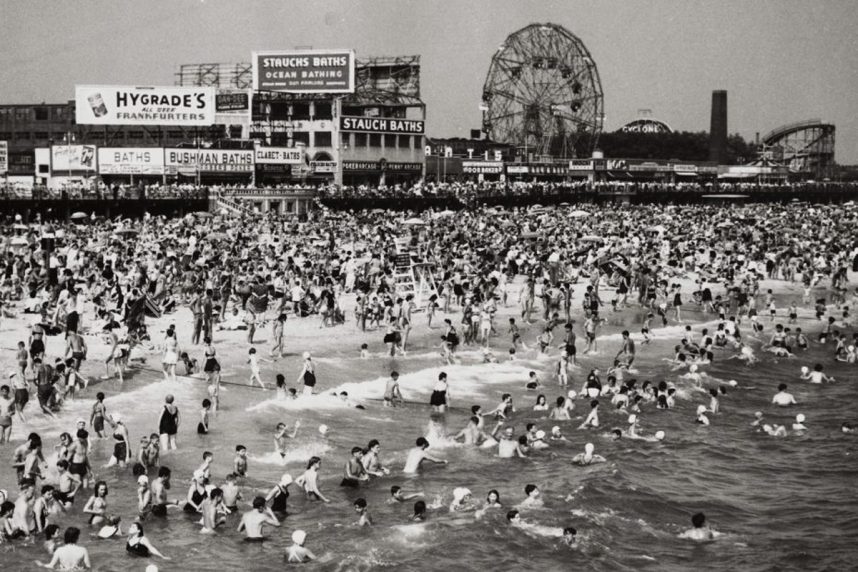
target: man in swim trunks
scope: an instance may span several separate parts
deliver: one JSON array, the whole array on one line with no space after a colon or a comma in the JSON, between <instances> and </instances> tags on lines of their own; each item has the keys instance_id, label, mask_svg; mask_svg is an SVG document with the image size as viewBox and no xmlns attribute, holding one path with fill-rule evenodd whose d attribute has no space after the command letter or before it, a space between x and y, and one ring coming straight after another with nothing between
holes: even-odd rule
<instances>
[{"instance_id":1,"label":"man in swim trunks","mask_svg":"<svg viewBox=\"0 0 858 572\"><path fill-rule=\"evenodd\" d=\"M260 542L264 540L263 531L263 526L267 524L277 527L280 527L280 522L269 508L266 507L266 502L264 497L256 496L252 503L253 509L243 514L237 530L240 532L245 531L246 535L244 540L247 542Z\"/></svg>"}]
</instances>

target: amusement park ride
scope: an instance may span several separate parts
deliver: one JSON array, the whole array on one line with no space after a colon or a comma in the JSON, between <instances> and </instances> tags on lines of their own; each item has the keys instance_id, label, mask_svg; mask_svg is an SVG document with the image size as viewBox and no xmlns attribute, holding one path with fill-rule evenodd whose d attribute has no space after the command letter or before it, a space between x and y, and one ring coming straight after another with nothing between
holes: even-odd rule
<instances>
[{"instance_id":1,"label":"amusement park ride","mask_svg":"<svg viewBox=\"0 0 858 572\"><path fill-rule=\"evenodd\" d=\"M579 38L559 25L547 23L530 25L509 35L493 56L482 94L483 128L490 139L515 145L526 156L565 158L578 156L589 157L597 142L603 126L603 92L597 67L589 52Z\"/></svg>"}]
</instances>

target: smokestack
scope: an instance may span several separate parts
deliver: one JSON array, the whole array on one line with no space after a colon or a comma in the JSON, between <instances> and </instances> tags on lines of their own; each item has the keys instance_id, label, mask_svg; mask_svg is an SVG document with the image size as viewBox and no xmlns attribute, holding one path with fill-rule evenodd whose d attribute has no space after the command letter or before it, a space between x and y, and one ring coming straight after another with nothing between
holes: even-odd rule
<instances>
[{"instance_id":1,"label":"smokestack","mask_svg":"<svg viewBox=\"0 0 858 572\"><path fill-rule=\"evenodd\" d=\"M710 141L709 160L724 165L727 161L727 90L716 90L712 92L712 99L710 129Z\"/></svg>"}]
</instances>

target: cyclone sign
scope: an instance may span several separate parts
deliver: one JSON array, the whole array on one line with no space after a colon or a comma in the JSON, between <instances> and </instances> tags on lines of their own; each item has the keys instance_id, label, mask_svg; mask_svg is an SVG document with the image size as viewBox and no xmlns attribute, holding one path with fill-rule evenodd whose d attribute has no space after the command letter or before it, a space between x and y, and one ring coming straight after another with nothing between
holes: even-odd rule
<instances>
[{"instance_id":1,"label":"cyclone sign","mask_svg":"<svg viewBox=\"0 0 858 572\"><path fill-rule=\"evenodd\" d=\"M252 52L253 74L253 86L255 90L295 93L353 93L355 88L355 56L353 50L293 50L281 51Z\"/></svg>"}]
</instances>

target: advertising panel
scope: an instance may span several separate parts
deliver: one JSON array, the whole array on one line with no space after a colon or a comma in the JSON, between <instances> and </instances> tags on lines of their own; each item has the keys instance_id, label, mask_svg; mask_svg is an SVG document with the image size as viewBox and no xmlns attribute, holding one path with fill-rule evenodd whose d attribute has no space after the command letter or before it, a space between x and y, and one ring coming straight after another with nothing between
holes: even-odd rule
<instances>
[{"instance_id":1,"label":"advertising panel","mask_svg":"<svg viewBox=\"0 0 858 572\"><path fill-rule=\"evenodd\" d=\"M164 174L164 149L160 148L98 148L98 169L100 174L111 174L160 175Z\"/></svg>"},{"instance_id":2,"label":"advertising panel","mask_svg":"<svg viewBox=\"0 0 858 572\"><path fill-rule=\"evenodd\" d=\"M164 161L167 174L175 174L180 172L186 174L193 171L206 172L217 172L250 173L254 170L254 150L225 150L203 149L166 149L164 153Z\"/></svg>"},{"instance_id":3,"label":"advertising panel","mask_svg":"<svg viewBox=\"0 0 858 572\"><path fill-rule=\"evenodd\" d=\"M355 55L353 50L284 50L282 51L252 52L253 78L253 86L254 90L298 93L353 93L355 88Z\"/></svg>"},{"instance_id":4,"label":"advertising panel","mask_svg":"<svg viewBox=\"0 0 858 572\"><path fill-rule=\"evenodd\" d=\"M590 159L571 159L569 162L569 167L568 167L570 171L587 171L591 170L592 166Z\"/></svg>"},{"instance_id":5,"label":"advertising panel","mask_svg":"<svg viewBox=\"0 0 858 572\"><path fill-rule=\"evenodd\" d=\"M75 115L77 124L98 125L152 125L207 126L215 123L215 91L213 87L172 87L98 86L78 85L75 90Z\"/></svg>"},{"instance_id":6,"label":"advertising panel","mask_svg":"<svg viewBox=\"0 0 858 572\"><path fill-rule=\"evenodd\" d=\"M312 172L319 174L330 174L336 172L337 162L335 161L317 161L315 160L310 162L310 168Z\"/></svg>"},{"instance_id":7,"label":"advertising panel","mask_svg":"<svg viewBox=\"0 0 858 572\"><path fill-rule=\"evenodd\" d=\"M216 112L219 114L229 114L233 113L240 114L247 114L250 110L250 94L248 90L230 89L226 89L218 88L215 97Z\"/></svg>"},{"instance_id":8,"label":"advertising panel","mask_svg":"<svg viewBox=\"0 0 858 572\"><path fill-rule=\"evenodd\" d=\"M360 117L342 116L340 119L340 131L347 132L363 132L401 134L424 134L424 122L421 120L412 120L393 118L369 117Z\"/></svg>"},{"instance_id":9,"label":"advertising panel","mask_svg":"<svg viewBox=\"0 0 858 572\"><path fill-rule=\"evenodd\" d=\"M463 161L462 166L463 173L476 174L498 174L502 172L504 164L498 161Z\"/></svg>"},{"instance_id":10,"label":"advertising panel","mask_svg":"<svg viewBox=\"0 0 858 572\"><path fill-rule=\"evenodd\" d=\"M8 141L0 141L0 175L4 174L8 172Z\"/></svg>"},{"instance_id":11,"label":"advertising panel","mask_svg":"<svg viewBox=\"0 0 858 572\"><path fill-rule=\"evenodd\" d=\"M51 164L53 172L72 171L96 171L96 146L92 145L60 145L51 147Z\"/></svg>"},{"instance_id":12,"label":"advertising panel","mask_svg":"<svg viewBox=\"0 0 858 572\"><path fill-rule=\"evenodd\" d=\"M422 172L423 165L421 163L403 162L389 162L383 160L379 161L343 161L343 171L383 171L381 170L396 172Z\"/></svg>"},{"instance_id":13,"label":"advertising panel","mask_svg":"<svg viewBox=\"0 0 858 572\"><path fill-rule=\"evenodd\" d=\"M255 150L255 159L257 164L298 164L303 162L304 156L304 151L298 148L276 147L257 147Z\"/></svg>"},{"instance_id":14,"label":"advertising panel","mask_svg":"<svg viewBox=\"0 0 858 572\"><path fill-rule=\"evenodd\" d=\"M525 165L507 165L507 173L511 175L516 174L528 174L528 167Z\"/></svg>"}]
</instances>

